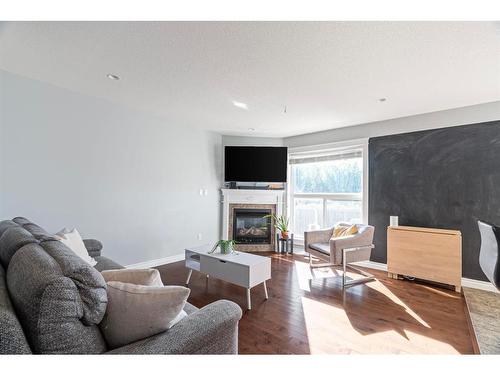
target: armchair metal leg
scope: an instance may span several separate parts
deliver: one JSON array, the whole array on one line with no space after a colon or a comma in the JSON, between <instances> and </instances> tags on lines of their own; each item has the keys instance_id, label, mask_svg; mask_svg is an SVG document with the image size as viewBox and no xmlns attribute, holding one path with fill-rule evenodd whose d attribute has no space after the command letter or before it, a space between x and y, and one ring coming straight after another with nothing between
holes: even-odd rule
<instances>
[{"instance_id":1,"label":"armchair metal leg","mask_svg":"<svg viewBox=\"0 0 500 375\"><path fill-rule=\"evenodd\" d=\"M342 261L343 265L343 268L342 285L344 289L347 286L363 283L370 281L375 280L374 275L371 274L365 271L353 266L348 265L346 260L347 256L346 257L347 252L352 251L351 249L344 249L343 252L343 257ZM346 274L347 268L349 268L361 274L366 277L348 281L346 279Z\"/></svg>"},{"instance_id":2,"label":"armchair metal leg","mask_svg":"<svg viewBox=\"0 0 500 375\"><path fill-rule=\"evenodd\" d=\"M375 276L367 272L356 267L355 267L348 265L344 265L343 276L343 287L344 287L361 283L363 283L375 280ZM349 268L361 274L366 277L353 280L346 281L346 268Z\"/></svg>"},{"instance_id":3,"label":"armchair metal leg","mask_svg":"<svg viewBox=\"0 0 500 375\"><path fill-rule=\"evenodd\" d=\"M374 275L356 267L349 265L346 261L347 256L345 255L349 252L359 250L361 248L353 248L351 249L343 249L342 260L342 266L343 270L342 279L342 287L344 288L348 286L367 282L375 280ZM321 263L313 264L311 255L309 252L309 266L311 269L320 268L334 267L338 268L338 264L328 263ZM353 280L347 280L347 270L348 268L364 276L364 277Z\"/></svg>"},{"instance_id":4,"label":"armchair metal leg","mask_svg":"<svg viewBox=\"0 0 500 375\"><path fill-rule=\"evenodd\" d=\"M309 252L309 264L310 268L322 268L336 266L332 263L321 263L313 264L312 261L312 256Z\"/></svg>"},{"instance_id":5,"label":"armchair metal leg","mask_svg":"<svg viewBox=\"0 0 500 375\"><path fill-rule=\"evenodd\" d=\"M345 287L346 283L346 267L347 269L345 258L345 253L343 253L343 268L342 283L342 287Z\"/></svg>"},{"instance_id":6,"label":"armchair metal leg","mask_svg":"<svg viewBox=\"0 0 500 375\"><path fill-rule=\"evenodd\" d=\"M343 271L342 284L343 288L351 285L368 282L374 280L375 280L374 275L367 272L356 267L349 265L347 261L347 253L356 251L368 248L374 248L373 243L372 245L359 247L355 248L347 248L343 249L342 256ZM354 280L346 281L346 275L347 267L361 274L365 277Z\"/></svg>"},{"instance_id":7,"label":"armchair metal leg","mask_svg":"<svg viewBox=\"0 0 500 375\"><path fill-rule=\"evenodd\" d=\"M310 264L310 268L314 268L312 269L319 268L324 268L337 266L335 264L331 263L318 263L316 264Z\"/></svg>"}]
</instances>

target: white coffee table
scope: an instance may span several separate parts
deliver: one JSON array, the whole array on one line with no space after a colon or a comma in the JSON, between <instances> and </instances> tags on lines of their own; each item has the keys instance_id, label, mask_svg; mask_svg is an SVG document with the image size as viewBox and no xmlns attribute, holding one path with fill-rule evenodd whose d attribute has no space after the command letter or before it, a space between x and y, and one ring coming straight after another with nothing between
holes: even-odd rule
<instances>
[{"instance_id":1,"label":"white coffee table","mask_svg":"<svg viewBox=\"0 0 500 375\"><path fill-rule=\"evenodd\" d=\"M189 270L186 284L188 286L193 270L195 270L205 274L228 282L246 288L247 301L248 309L251 310L251 302L250 289L255 286L262 283L264 287L265 294L265 298L268 299L266 280L271 279L271 259L267 257L241 252L237 252L230 254L225 254L217 253L207 254L213 247L210 245L205 245L200 247L185 249L185 265Z\"/></svg>"}]
</instances>

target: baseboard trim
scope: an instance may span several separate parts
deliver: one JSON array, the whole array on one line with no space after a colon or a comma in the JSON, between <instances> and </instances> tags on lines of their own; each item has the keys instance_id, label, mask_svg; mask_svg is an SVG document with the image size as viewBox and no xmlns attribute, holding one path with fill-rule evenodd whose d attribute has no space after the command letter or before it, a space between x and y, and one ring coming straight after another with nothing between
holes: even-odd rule
<instances>
[{"instance_id":1,"label":"baseboard trim","mask_svg":"<svg viewBox=\"0 0 500 375\"><path fill-rule=\"evenodd\" d=\"M150 268L159 266L176 262L184 260L184 253L180 253L172 256L161 258L151 260L143 262L127 265L126 268L138 269L145 268Z\"/></svg>"},{"instance_id":2,"label":"baseboard trim","mask_svg":"<svg viewBox=\"0 0 500 375\"><path fill-rule=\"evenodd\" d=\"M470 288L483 290L492 292L499 293L499 292L493 284L489 282L483 281L467 278L462 278L462 287L466 287Z\"/></svg>"},{"instance_id":3,"label":"baseboard trim","mask_svg":"<svg viewBox=\"0 0 500 375\"><path fill-rule=\"evenodd\" d=\"M172 263L184 260L184 253L180 253L172 256L166 257L138 263L127 265L126 268L138 269L143 268L150 268ZM499 293L499 291L489 282L467 278L462 278L462 287L465 287ZM353 264L363 267L387 272L387 266L385 263L381 263L372 261L363 261L354 263Z\"/></svg>"},{"instance_id":4,"label":"baseboard trim","mask_svg":"<svg viewBox=\"0 0 500 375\"><path fill-rule=\"evenodd\" d=\"M383 263L376 262L370 261L363 261L359 262L353 263L359 266L369 268L383 271L387 271L387 265Z\"/></svg>"},{"instance_id":5,"label":"baseboard trim","mask_svg":"<svg viewBox=\"0 0 500 375\"><path fill-rule=\"evenodd\" d=\"M462 287L466 287L470 288L483 290L498 293L500 292L489 282L478 280L467 278L462 278L461 281ZM384 271L387 271L387 265L383 263L376 262L370 261L364 261L358 262L356 264L363 267Z\"/></svg>"}]
</instances>

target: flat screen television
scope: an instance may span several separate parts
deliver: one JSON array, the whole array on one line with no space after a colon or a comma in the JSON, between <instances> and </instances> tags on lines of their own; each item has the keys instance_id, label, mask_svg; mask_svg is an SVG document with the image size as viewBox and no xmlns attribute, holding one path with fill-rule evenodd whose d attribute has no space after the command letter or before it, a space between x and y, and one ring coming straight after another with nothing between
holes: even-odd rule
<instances>
[{"instance_id":1,"label":"flat screen television","mask_svg":"<svg viewBox=\"0 0 500 375\"><path fill-rule=\"evenodd\" d=\"M263 147L241 146L225 146L225 182L286 182L287 176L287 147Z\"/></svg>"}]
</instances>

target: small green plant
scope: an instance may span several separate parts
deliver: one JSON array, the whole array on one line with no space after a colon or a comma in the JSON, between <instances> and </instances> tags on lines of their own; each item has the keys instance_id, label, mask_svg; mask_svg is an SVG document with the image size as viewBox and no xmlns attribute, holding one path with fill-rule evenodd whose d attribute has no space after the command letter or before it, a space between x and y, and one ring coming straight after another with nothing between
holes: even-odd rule
<instances>
[{"instance_id":1,"label":"small green plant","mask_svg":"<svg viewBox=\"0 0 500 375\"><path fill-rule=\"evenodd\" d=\"M234 250L234 249L237 242L234 240L220 240L215 243L215 244L211 251L209 252L210 254L214 252L218 248L216 247L220 247L222 255L223 254L229 254L235 251Z\"/></svg>"},{"instance_id":2,"label":"small green plant","mask_svg":"<svg viewBox=\"0 0 500 375\"><path fill-rule=\"evenodd\" d=\"M282 239L283 238L288 238L289 224L289 219L284 215L280 215L278 216L274 214L272 214L264 216L264 218L268 218L270 217L272 221L275 228L281 232Z\"/></svg>"}]
</instances>

